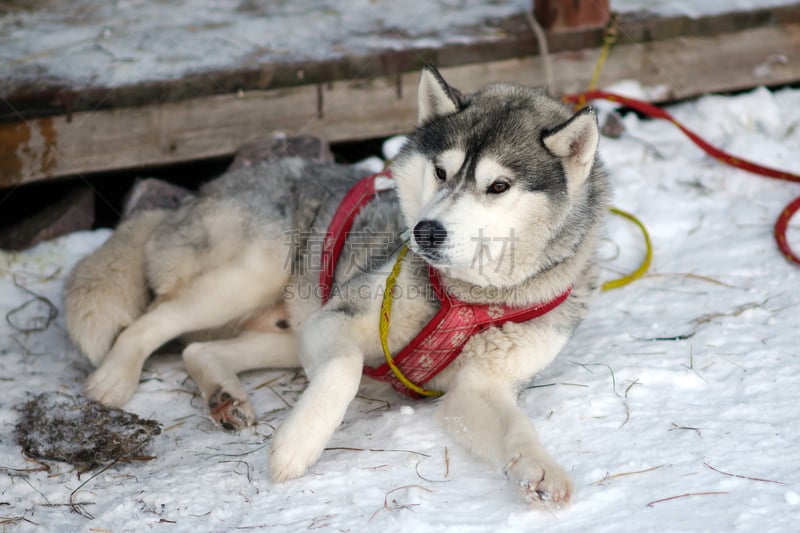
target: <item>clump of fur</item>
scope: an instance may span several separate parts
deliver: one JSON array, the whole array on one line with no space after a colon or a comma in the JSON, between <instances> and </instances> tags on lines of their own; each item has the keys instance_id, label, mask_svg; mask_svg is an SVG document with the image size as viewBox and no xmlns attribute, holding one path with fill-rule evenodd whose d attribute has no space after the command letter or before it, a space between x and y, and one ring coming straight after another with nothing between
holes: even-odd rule
<instances>
[{"instance_id":1,"label":"clump of fur","mask_svg":"<svg viewBox=\"0 0 800 533\"><path fill-rule=\"evenodd\" d=\"M49 392L38 395L19 408L21 415L15 427L16 441L30 457L63 461L83 469L89 469L105 463L138 454L154 435L161 434L160 424L153 420L144 419L120 409L107 407L98 402L57 392Z\"/></svg>"}]
</instances>

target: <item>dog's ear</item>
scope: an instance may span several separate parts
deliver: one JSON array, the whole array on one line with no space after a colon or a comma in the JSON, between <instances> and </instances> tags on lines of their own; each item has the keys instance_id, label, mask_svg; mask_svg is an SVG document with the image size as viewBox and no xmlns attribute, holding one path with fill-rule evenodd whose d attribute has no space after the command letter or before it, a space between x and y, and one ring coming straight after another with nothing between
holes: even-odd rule
<instances>
[{"instance_id":1,"label":"dog's ear","mask_svg":"<svg viewBox=\"0 0 800 533\"><path fill-rule=\"evenodd\" d=\"M555 156L561 158L567 175L569 190L573 191L580 187L588 176L595 159L599 138L599 128L595 109L587 106L576 113L568 120L552 129L543 132L541 140L546 149Z\"/></svg>"},{"instance_id":2,"label":"dog's ear","mask_svg":"<svg viewBox=\"0 0 800 533\"><path fill-rule=\"evenodd\" d=\"M461 96L457 90L449 86L437 70L431 66L425 66L421 73L418 89L418 124L421 124L433 118L450 114L457 112L461 106L460 102Z\"/></svg>"}]
</instances>

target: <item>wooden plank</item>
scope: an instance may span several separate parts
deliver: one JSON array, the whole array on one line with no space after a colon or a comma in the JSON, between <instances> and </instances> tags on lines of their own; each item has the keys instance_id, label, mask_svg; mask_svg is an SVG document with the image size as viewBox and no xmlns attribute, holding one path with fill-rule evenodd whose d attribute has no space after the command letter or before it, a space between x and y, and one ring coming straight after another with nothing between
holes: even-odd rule
<instances>
[{"instance_id":1,"label":"wooden plank","mask_svg":"<svg viewBox=\"0 0 800 533\"><path fill-rule=\"evenodd\" d=\"M312 133L332 141L353 140L389 135L410 130L416 115L415 95L418 72L395 76L271 90L202 97L148 106L75 113L71 117L57 116L0 124L0 187L62 176L176 162L232 154L238 146L255 138L279 132ZM800 49L800 24L796 23L708 37L677 38L651 42L617 45L612 51L601 76L600 87L621 79L635 79L647 86L666 85L668 99L689 97L713 91L745 89L760 84L782 84L800 80L800 63L795 56L771 63L767 59ZM542 84L542 65L539 57L524 58L444 68L442 72L454 86L470 91L490 80L508 80L533 85ZM597 48L554 54L559 90L564 93L582 90L588 82L598 52Z\"/></svg>"}]
</instances>

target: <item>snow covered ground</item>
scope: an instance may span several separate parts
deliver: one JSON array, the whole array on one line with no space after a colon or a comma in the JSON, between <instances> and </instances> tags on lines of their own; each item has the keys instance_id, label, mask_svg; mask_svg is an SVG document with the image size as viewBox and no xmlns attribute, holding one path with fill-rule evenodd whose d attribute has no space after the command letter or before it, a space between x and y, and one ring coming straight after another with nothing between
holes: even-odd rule
<instances>
[{"instance_id":1,"label":"snow covered ground","mask_svg":"<svg viewBox=\"0 0 800 533\"><path fill-rule=\"evenodd\" d=\"M48 473L23 457L10 432L18 417L15 407L37 392L56 390L77 395L89 368L66 339L61 314L44 331L25 334L14 327L33 325L49 313L45 301L33 299L34 292L59 305L63 279L75 261L105 240L109 231L74 234L23 253L0 253L0 382L6 391L0 402L0 421L5 429L0 440L0 523L19 531L349 531L519 532L545 528L550 531L794 531L800 521L800 269L781 258L771 236L773 219L800 188L724 167L702 154L670 124L627 116L621 139L602 138L601 150L615 188L614 205L639 215L651 232L656 253L650 275L630 286L598 295L588 318L559 357L519 398L550 451L572 474L576 488L572 506L556 511L531 511L518 501L503 475L474 460L444 435L431 419L437 402L415 402L395 396L358 398L321 460L301 479L276 486L268 480L266 448L273 430L284 418L305 383L295 372L256 371L244 377L261 418L256 428L235 435L213 427L177 355L159 355L148 361L139 391L127 409L162 422L164 430L146 451L155 459L118 464L91 478L54 461ZM672 108L678 118L727 151L800 173L800 90L757 91L735 97L708 97ZM628 222L610 217L601 251L606 278L636 267L644 250L636 230ZM788 238L800 250L797 219Z\"/></svg>"}]
</instances>

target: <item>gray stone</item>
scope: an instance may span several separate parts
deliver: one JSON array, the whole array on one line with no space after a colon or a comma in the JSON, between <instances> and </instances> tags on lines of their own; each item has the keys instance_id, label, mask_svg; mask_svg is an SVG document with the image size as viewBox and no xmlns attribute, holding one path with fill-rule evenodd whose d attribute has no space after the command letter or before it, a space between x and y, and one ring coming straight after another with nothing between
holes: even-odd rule
<instances>
[{"instance_id":1,"label":"gray stone","mask_svg":"<svg viewBox=\"0 0 800 533\"><path fill-rule=\"evenodd\" d=\"M601 128L601 133L606 136L612 138L619 138L625 132L625 126L621 116L618 112L612 111L607 114L606 118Z\"/></svg>"}]
</instances>

